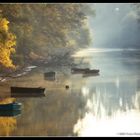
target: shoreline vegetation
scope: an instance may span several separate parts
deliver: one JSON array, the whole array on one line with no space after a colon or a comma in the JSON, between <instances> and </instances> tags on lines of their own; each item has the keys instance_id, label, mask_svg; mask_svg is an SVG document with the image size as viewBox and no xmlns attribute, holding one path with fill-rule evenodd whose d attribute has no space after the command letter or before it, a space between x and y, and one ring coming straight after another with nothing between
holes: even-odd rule
<instances>
[{"instance_id":1,"label":"shoreline vegetation","mask_svg":"<svg viewBox=\"0 0 140 140\"><path fill-rule=\"evenodd\" d=\"M74 60L71 56L73 53L81 48L86 48L90 45L91 41L91 37L88 22L88 16L94 16L95 12L93 8L88 4L40 4L36 5L30 4L0 4L0 81L4 82L5 77L14 78L18 77L27 73L31 70L27 67L34 66L52 66L56 65L63 66L63 65L70 66L74 66Z\"/></svg>"},{"instance_id":2,"label":"shoreline vegetation","mask_svg":"<svg viewBox=\"0 0 140 140\"><path fill-rule=\"evenodd\" d=\"M79 65L74 63L73 63L72 59L70 63L70 60L68 64L68 61L65 61L65 58L61 64L59 59L58 61L59 61L59 63L57 62L51 61L49 62L41 59L39 60L31 63L27 63L26 65L19 67L15 70L11 70L13 69L9 70L9 68L6 72L0 73L0 82L3 82L7 80L7 78L17 78L25 75L32 71L33 69L41 67L47 67L60 66L64 66L71 67L69 68Z\"/></svg>"}]
</instances>

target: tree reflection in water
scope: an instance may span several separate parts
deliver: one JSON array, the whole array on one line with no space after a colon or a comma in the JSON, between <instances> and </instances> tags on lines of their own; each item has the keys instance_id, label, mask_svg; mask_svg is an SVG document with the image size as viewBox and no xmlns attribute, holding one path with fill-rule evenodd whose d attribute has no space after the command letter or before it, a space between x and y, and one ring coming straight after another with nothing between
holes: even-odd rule
<instances>
[{"instance_id":1,"label":"tree reflection in water","mask_svg":"<svg viewBox=\"0 0 140 140\"><path fill-rule=\"evenodd\" d=\"M18 118L17 123L17 127L19 128L10 135L25 136L61 136L74 135L73 132L73 126L77 121L79 117L83 118L84 108L86 104L86 99L82 96L81 91L81 87L85 84L84 82L85 80L79 75L75 75L72 77L70 72L70 68L66 69L65 67L62 72L61 69L57 68L56 77L56 81L50 81L44 80L42 71L38 71L35 73L28 76L28 77L17 79L18 80L14 82L15 85L18 84L25 86L26 84L30 85L31 84L38 85L42 84L43 87L46 87L46 97L38 98L19 98L18 101L22 102L24 105L24 109L22 112L22 116ZM66 84L70 85L70 88L66 91L65 86ZM27 81L23 80L26 78ZM80 76L82 78L79 80ZM30 82L27 83L26 81Z\"/></svg>"},{"instance_id":2,"label":"tree reflection in water","mask_svg":"<svg viewBox=\"0 0 140 140\"><path fill-rule=\"evenodd\" d=\"M0 115L0 135L3 136L9 136L16 128L17 123L16 118L12 117L6 117L8 116L4 117L5 116L1 117ZM15 98L0 98L0 104L5 104L10 103L16 100Z\"/></svg>"},{"instance_id":3,"label":"tree reflection in water","mask_svg":"<svg viewBox=\"0 0 140 140\"><path fill-rule=\"evenodd\" d=\"M16 128L17 123L16 118L12 117L0 117L0 135L3 136L9 136Z\"/></svg>"},{"instance_id":4,"label":"tree reflection in water","mask_svg":"<svg viewBox=\"0 0 140 140\"><path fill-rule=\"evenodd\" d=\"M80 136L105 136L116 135L121 132L132 132L130 133L137 132L140 128L139 124L140 120L139 118L140 116L140 91L137 85L139 85L139 78L136 79L132 77L126 78L121 77L115 80L107 82L107 78L105 83L102 81L98 82L99 81L93 82L89 81L88 85L84 87L82 91L83 95L87 97L86 109L87 109L83 118L79 118L77 122L74 126L73 132L77 135Z\"/></svg>"}]
</instances>

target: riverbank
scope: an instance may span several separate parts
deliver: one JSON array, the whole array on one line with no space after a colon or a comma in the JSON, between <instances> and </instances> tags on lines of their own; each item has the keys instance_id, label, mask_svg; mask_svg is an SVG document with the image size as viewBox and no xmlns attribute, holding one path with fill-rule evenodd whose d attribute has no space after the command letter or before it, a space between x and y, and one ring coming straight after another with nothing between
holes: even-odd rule
<instances>
[{"instance_id":1,"label":"riverbank","mask_svg":"<svg viewBox=\"0 0 140 140\"><path fill-rule=\"evenodd\" d=\"M34 69L38 67L42 67L46 66L44 67L60 66L66 66L73 67L77 65L75 64L74 64L72 60L69 60L69 62L65 60L56 62L54 61L39 60L37 61L33 61L29 63L26 63L26 65L19 67L14 71L15 70L10 71L7 71L0 74L0 82L3 82L8 80L9 79L13 78L17 78L25 75L32 71Z\"/></svg>"},{"instance_id":2,"label":"riverbank","mask_svg":"<svg viewBox=\"0 0 140 140\"><path fill-rule=\"evenodd\" d=\"M31 71L33 71L31 70L37 67L37 66L30 65L32 66L28 66L18 70L12 73L6 75L4 74L0 76L0 82L3 82L8 80L8 79L20 77L27 74Z\"/></svg>"}]
</instances>

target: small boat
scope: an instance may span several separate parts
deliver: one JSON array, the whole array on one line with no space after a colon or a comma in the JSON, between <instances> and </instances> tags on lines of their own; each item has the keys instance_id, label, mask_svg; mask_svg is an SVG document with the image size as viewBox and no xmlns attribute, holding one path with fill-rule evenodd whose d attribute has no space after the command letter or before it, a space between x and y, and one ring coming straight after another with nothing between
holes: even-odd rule
<instances>
[{"instance_id":1,"label":"small boat","mask_svg":"<svg viewBox=\"0 0 140 140\"><path fill-rule=\"evenodd\" d=\"M98 74L99 72L99 70L98 69L94 69L92 70L88 70L84 71L84 74Z\"/></svg>"},{"instance_id":2,"label":"small boat","mask_svg":"<svg viewBox=\"0 0 140 140\"><path fill-rule=\"evenodd\" d=\"M51 71L52 72L46 72L45 71L44 76L48 77L52 77L55 76L55 72Z\"/></svg>"},{"instance_id":3,"label":"small boat","mask_svg":"<svg viewBox=\"0 0 140 140\"><path fill-rule=\"evenodd\" d=\"M55 79L55 72L51 71L52 72L48 72L44 73L44 78L45 80L49 80L54 81Z\"/></svg>"},{"instance_id":4,"label":"small boat","mask_svg":"<svg viewBox=\"0 0 140 140\"><path fill-rule=\"evenodd\" d=\"M46 88L36 87L37 88L29 87L11 87L11 93L26 93L24 94L28 93L26 94L31 93L35 93L39 94L40 93L44 93L45 89Z\"/></svg>"},{"instance_id":5,"label":"small boat","mask_svg":"<svg viewBox=\"0 0 140 140\"><path fill-rule=\"evenodd\" d=\"M21 110L0 110L0 117L13 117L21 115Z\"/></svg>"},{"instance_id":6,"label":"small boat","mask_svg":"<svg viewBox=\"0 0 140 140\"><path fill-rule=\"evenodd\" d=\"M72 68L71 71L73 73L82 73L89 70L89 68Z\"/></svg>"},{"instance_id":7,"label":"small boat","mask_svg":"<svg viewBox=\"0 0 140 140\"><path fill-rule=\"evenodd\" d=\"M45 88L38 87L36 88L22 87L11 87L11 97L43 97L46 95L44 94Z\"/></svg>"},{"instance_id":8,"label":"small boat","mask_svg":"<svg viewBox=\"0 0 140 140\"><path fill-rule=\"evenodd\" d=\"M21 109L21 105L23 104L15 102L14 103L2 104L0 104L0 111L11 110L20 110Z\"/></svg>"}]
</instances>

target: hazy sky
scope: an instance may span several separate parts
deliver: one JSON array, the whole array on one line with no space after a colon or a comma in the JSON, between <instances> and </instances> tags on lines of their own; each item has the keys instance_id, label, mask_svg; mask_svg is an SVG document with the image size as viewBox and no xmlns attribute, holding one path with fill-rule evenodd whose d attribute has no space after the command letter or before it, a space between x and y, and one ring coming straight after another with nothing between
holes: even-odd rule
<instances>
[{"instance_id":1,"label":"hazy sky","mask_svg":"<svg viewBox=\"0 0 140 140\"><path fill-rule=\"evenodd\" d=\"M139 46L140 41L139 37L140 33L139 26L138 21L137 23L138 16L132 5L132 3L128 4L130 3L95 3L97 4L93 4L93 6L96 12L96 16L90 18L90 23L91 29L93 33L94 37L93 38L93 42L92 46L96 48L103 47L119 47L117 48L123 47L127 47L129 48L137 46L135 45Z\"/></svg>"}]
</instances>

